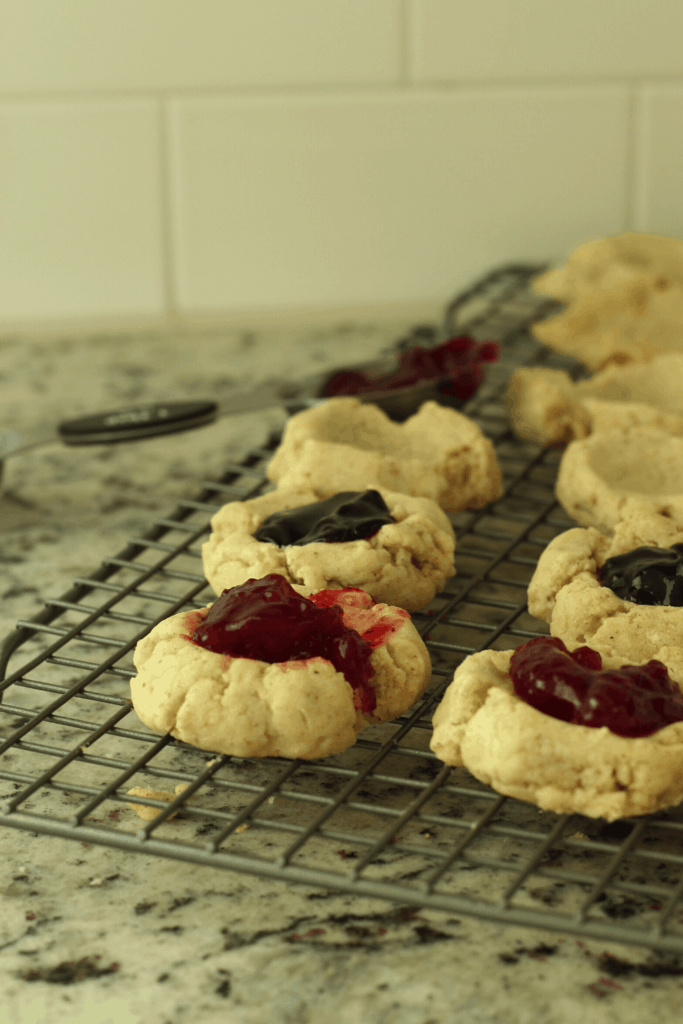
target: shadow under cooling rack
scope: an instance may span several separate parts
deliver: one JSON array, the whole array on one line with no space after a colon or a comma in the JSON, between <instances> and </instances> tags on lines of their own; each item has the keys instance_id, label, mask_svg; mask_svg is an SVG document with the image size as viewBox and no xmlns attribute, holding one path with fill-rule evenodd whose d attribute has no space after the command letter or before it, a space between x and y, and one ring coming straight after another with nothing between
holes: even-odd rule
<instances>
[{"instance_id":1,"label":"shadow under cooling rack","mask_svg":"<svg viewBox=\"0 0 683 1024\"><path fill-rule=\"evenodd\" d=\"M581 373L579 365L541 349L528 332L529 324L558 307L532 294L528 280L542 268L513 266L495 271L448 306L444 331L500 340L502 356L465 410L494 441L506 485L503 497L481 510L455 514L457 574L430 606L412 617L431 654L433 673L425 698L397 721L366 729L345 753L314 762L217 756L146 730L132 710L129 693L134 645L159 621L179 611L202 607L213 597L203 576L200 553L213 513L226 501L250 499L269 488L264 470L279 439L253 451L170 513L58 598L48 599L40 616L19 623L0 651L0 824L32 833L42 833L297 883L489 919L683 952L683 817L677 808L644 818L606 822L577 815L558 815L495 793L462 769L445 767L429 750L432 714L455 669L467 655L485 648L510 649L548 629L526 611L526 589L541 551L554 536L573 525L553 500L559 452L521 443L509 429L503 394L511 370L522 364L543 364ZM129 805L136 805L150 820L142 820Z\"/></svg>"}]
</instances>

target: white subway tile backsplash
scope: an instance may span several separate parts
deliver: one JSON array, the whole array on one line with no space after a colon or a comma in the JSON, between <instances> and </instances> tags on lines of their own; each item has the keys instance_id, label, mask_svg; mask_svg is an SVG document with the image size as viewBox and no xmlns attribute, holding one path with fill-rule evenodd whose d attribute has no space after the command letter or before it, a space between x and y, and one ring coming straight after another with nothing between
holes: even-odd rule
<instances>
[{"instance_id":1,"label":"white subway tile backsplash","mask_svg":"<svg viewBox=\"0 0 683 1024\"><path fill-rule=\"evenodd\" d=\"M542 260L559 256L583 237L624 231L627 190L628 97L626 88L609 86L536 89L512 88L461 92L416 91L360 96L177 99L170 116L172 206L178 307L189 317L199 311L262 307L298 307L445 298L473 277L506 260Z\"/></svg>"},{"instance_id":2,"label":"white subway tile backsplash","mask_svg":"<svg viewBox=\"0 0 683 1024\"><path fill-rule=\"evenodd\" d=\"M561 3L551 0L410 0L412 73L416 82L575 76L683 75L683 2L676 0L569 0Z\"/></svg>"},{"instance_id":3,"label":"white subway tile backsplash","mask_svg":"<svg viewBox=\"0 0 683 1024\"><path fill-rule=\"evenodd\" d=\"M671 86L653 86L645 87L639 94L636 106L636 124L637 156L635 169L634 216L636 230L674 236L683 238L683 85Z\"/></svg>"},{"instance_id":4,"label":"white subway tile backsplash","mask_svg":"<svg viewBox=\"0 0 683 1024\"><path fill-rule=\"evenodd\" d=\"M154 101L127 101L115 102L25 103L0 105L0 325L21 321L128 315L160 317L165 308L163 277L159 158L158 111Z\"/></svg>"},{"instance_id":5,"label":"white subway tile backsplash","mask_svg":"<svg viewBox=\"0 0 683 1024\"><path fill-rule=\"evenodd\" d=\"M191 0L117 0L110 2L79 0L23 0L0 5L0 93L60 92L74 90L137 90L358 84L396 82L399 74L399 0Z\"/></svg>"},{"instance_id":6,"label":"white subway tile backsplash","mask_svg":"<svg viewBox=\"0 0 683 1024\"><path fill-rule=\"evenodd\" d=\"M203 318L238 312L440 301L492 266L510 260L558 259L582 241L631 229L683 236L683 0L474 0L115 0L24 0L0 5L0 330L29 322Z\"/></svg>"}]
</instances>

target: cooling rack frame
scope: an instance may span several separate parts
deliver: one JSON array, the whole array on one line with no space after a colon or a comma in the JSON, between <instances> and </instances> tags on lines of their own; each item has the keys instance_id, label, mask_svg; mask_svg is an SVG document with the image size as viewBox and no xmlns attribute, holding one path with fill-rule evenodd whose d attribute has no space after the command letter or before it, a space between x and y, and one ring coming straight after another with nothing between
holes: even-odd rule
<instances>
[{"instance_id":1,"label":"cooling rack frame","mask_svg":"<svg viewBox=\"0 0 683 1024\"><path fill-rule=\"evenodd\" d=\"M0 647L0 717L11 716L20 724L0 745L0 784L16 789L0 796L0 825L309 886L507 923L683 953L683 815L677 809L609 824L577 815L539 815L535 807L495 793L463 770L446 767L427 749L431 715L456 666L466 655L495 645L504 650L534 636L548 635L543 623L527 621L526 584L542 548L552 536L573 525L554 501L553 484L560 451L522 444L511 434L504 406L504 390L511 370L520 365L550 365L580 376L582 367L543 348L529 335L529 323L561 308L532 294L528 282L545 267L507 264L478 281L449 304L441 329L445 337L459 333L501 341L501 357L464 411L494 440L506 483L503 497L485 508L455 515L457 575L430 607L412 617L432 654L435 682L418 705L393 723L363 733L349 753L311 763L272 757L265 762L208 754L164 736L121 725L132 712L130 700L116 691L135 671L119 664L156 622L180 610L200 607L212 598L202 574L173 568L175 561L200 556L194 545L208 535L210 517L225 500L246 500L268 487L263 469L279 440L274 436L174 510L58 598L48 599L41 614L20 622ZM185 785L171 799L129 795L126 787L137 775L148 783ZM66 655L65 648L79 644L111 651L100 662ZM102 740L144 750L131 760L105 755ZM47 642L47 646L7 674L9 663L26 644ZM487 900L467 886L470 871L480 871L495 897ZM122 613L126 600L162 607L159 615ZM49 813L59 797L80 805L64 817ZM173 835L199 823L193 838L217 831L208 841L191 842ZM127 829L134 805L157 815ZM60 684L34 674L75 671L78 677ZM43 740L58 730L79 740L65 747ZM79 703L102 720L64 714ZM329 869L329 851L338 854L345 870ZM393 869L402 859L415 868L398 876ZM226 810L210 806L207 795L229 802ZM7 767L23 757L34 772ZM132 631L133 635L108 637L107 628ZM114 776L101 786L93 785L98 772ZM111 804L108 821L91 817ZM173 546L163 539L177 531L183 535ZM42 800L42 814L31 805L33 798ZM270 858L264 850L281 844Z\"/></svg>"}]
</instances>

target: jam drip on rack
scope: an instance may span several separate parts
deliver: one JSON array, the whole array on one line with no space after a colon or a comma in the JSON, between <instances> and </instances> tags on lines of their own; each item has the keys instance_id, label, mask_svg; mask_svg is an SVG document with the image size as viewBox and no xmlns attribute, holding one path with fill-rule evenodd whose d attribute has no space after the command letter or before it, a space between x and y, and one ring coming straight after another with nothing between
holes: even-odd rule
<instances>
[{"instance_id":1,"label":"jam drip on rack","mask_svg":"<svg viewBox=\"0 0 683 1024\"><path fill-rule=\"evenodd\" d=\"M644 605L671 606L683 606L683 544L673 544L671 548L639 547L627 553L607 559L599 573L600 582L622 599Z\"/></svg>"},{"instance_id":2,"label":"jam drip on rack","mask_svg":"<svg viewBox=\"0 0 683 1024\"><path fill-rule=\"evenodd\" d=\"M397 369L390 375L372 379L360 371L342 370L332 376L323 389L324 397L357 395L369 392L392 390L411 386L426 380L444 380L439 389L442 395L466 401L475 394L483 379L482 364L497 361L500 349L498 343L491 341L477 343L469 336L458 336L432 348L416 346L400 354Z\"/></svg>"},{"instance_id":3,"label":"jam drip on rack","mask_svg":"<svg viewBox=\"0 0 683 1024\"><path fill-rule=\"evenodd\" d=\"M601 655L587 646L570 653L560 639L543 637L533 639L517 648L511 657L509 673L516 695L541 712L562 721L597 728L605 726L618 735L632 738L647 736L674 722L683 721L683 697L677 685L670 679L665 664L653 660L642 666L623 666L617 670L603 670Z\"/></svg>"},{"instance_id":4,"label":"jam drip on rack","mask_svg":"<svg viewBox=\"0 0 683 1024\"><path fill-rule=\"evenodd\" d=\"M281 547L292 545L300 546L314 542L342 542L368 538L376 534L383 525L395 522L380 493L372 488L363 492L340 492L326 500L275 513L266 518L253 535L257 540L273 543Z\"/></svg>"},{"instance_id":5,"label":"jam drip on rack","mask_svg":"<svg viewBox=\"0 0 683 1024\"><path fill-rule=\"evenodd\" d=\"M381 641L364 637L345 624L341 606L328 602L327 594L343 595L346 591L320 591L321 606L297 594L282 575L270 574L262 579L251 579L239 586L224 590L188 637L195 644L213 652L239 658L249 658L269 663L281 663L319 657L329 660L337 671L341 672L354 690L354 706L364 712L372 712L376 706L376 693L370 682L375 673L370 661L372 651ZM364 603L373 602L369 595L363 594Z\"/></svg>"}]
</instances>

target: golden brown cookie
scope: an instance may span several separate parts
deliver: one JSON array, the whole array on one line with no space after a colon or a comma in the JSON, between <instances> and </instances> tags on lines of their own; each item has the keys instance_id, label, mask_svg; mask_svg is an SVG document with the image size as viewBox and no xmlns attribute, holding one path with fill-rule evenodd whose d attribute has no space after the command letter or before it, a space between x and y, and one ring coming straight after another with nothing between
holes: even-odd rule
<instances>
[{"instance_id":1,"label":"golden brown cookie","mask_svg":"<svg viewBox=\"0 0 683 1024\"><path fill-rule=\"evenodd\" d=\"M531 331L536 338L556 351L575 358L596 371L611 363L644 362L663 352L683 351L683 285L671 283L663 278L643 275L609 290L592 292L579 298L563 313L532 325Z\"/></svg>"},{"instance_id":2,"label":"golden brown cookie","mask_svg":"<svg viewBox=\"0 0 683 1024\"><path fill-rule=\"evenodd\" d=\"M280 574L302 594L306 595L325 589L359 588L370 594L376 601L413 611L425 607L455 573L454 558L455 536L446 514L430 499L413 497L379 487L379 492L396 522L384 525L369 538L342 542L318 542L280 547L276 543L258 541L253 534L268 516L317 502L317 496L311 491L275 491L252 500L228 503L211 519L212 535L202 548L205 575L216 594L253 578L259 578L274 572Z\"/></svg>"},{"instance_id":3,"label":"golden brown cookie","mask_svg":"<svg viewBox=\"0 0 683 1024\"><path fill-rule=\"evenodd\" d=\"M320 500L342 491L381 487L418 497L429 497L447 511L454 512L466 508L479 508L502 494L502 478L493 446L475 423L462 414L433 402L425 402L417 413L401 424L392 422L378 406L361 403L356 397L332 398L318 406L295 415L288 422L282 442L268 468L268 477L283 490L311 490Z\"/></svg>"},{"instance_id":4,"label":"golden brown cookie","mask_svg":"<svg viewBox=\"0 0 683 1024\"><path fill-rule=\"evenodd\" d=\"M606 536L593 528L568 530L554 538L542 553L528 588L528 606L531 614L549 623L551 634L560 639L570 648L586 644L607 658L621 659L621 663L641 664L654 658L666 664L674 678L683 682L683 607L638 604L618 597L608 586L602 586L598 574L607 559L644 547L668 548L683 541L683 524L660 514L640 512L629 515L617 524L613 536Z\"/></svg>"},{"instance_id":5,"label":"golden brown cookie","mask_svg":"<svg viewBox=\"0 0 683 1024\"><path fill-rule=\"evenodd\" d=\"M683 799L683 721L668 725L647 737L633 738L616 735L606 727L596 728L560 721L538 710L518 697L508 673L512 652L487 650L471 655L459 666L433 717L434 732L429 747L446 764L466 767L475 777L498 792L559 813L578 813L611 821L629 815L644 815L678 803ZM603 668L621 667L604 659Z\"/></svg>"},{"instance_id":6,"label":"golden brown cookie","mask_svg":"<svg viewBox=\"0 0 683 1024\"><path fill-rule=\"evenodd\" d=\"M617 236L589 241L577 247L568 257L564 267L551 270L537 277L532 284L538 295L548 295L568 304L596 290L604 291L630 282L634 278L644 273L659 275L670 281L683 284L683 240L644 233L628 232Z\"/></svg>"},{"instance_id":7,"label":"golden brown cookie","mask_svg":"<svg viewBox=\"0 0 683 1024\"><path fill-rule=\"evenodd\" d=\"M396 629L370 655L375 674L371 681L378 702L373 713L362 712L354 704L354 691L342 673L323 657L271 664L247 658L232 657L199 647L187 638L209 609L174 615L161 622L135 646L134 662L138 674L131 679L131 695L135 711L144 725L203 749L241 757L274 756L311 759L339 753L354 743L361 729L393 719L411 707L425 691L431 674L430 657L407 612L381 604L373 604L369 595L359 592L341 594L339 602L347 626L364 634L374 626L389 622Z\"/></svg>"},{"instance_id":8,"label":"golden brown cookie","mask_svg":"<svg viewBox=\"0 0 683 1024\"><path fill-rule=\"evenodd\" d=\"M663 513L678 521L683 521L683 439L652 427L636 427L628 429L615 429L596 432L584 439L571 442L562 455L556 485L556 496L566 513L582 526L592 526L605 533L611 532L619 521L631 512Z\"/></svg>"},{"instance_id":9,"label":"golden brown cookie","mask_svg":"<svg viewBox=\"0 0 683 1024\"><path fill-rule=\"evenodd\" d=\"M661 354L645 364L610 365L589 379L574 383L567 372L545 368L522 368L514 372L510 380L507 397L513 427L520 438L542 444L560 443L582 438L595 431L634 426L652 426L677 435L683 435L683 353Z\"/></svg>"}]
</instances>

